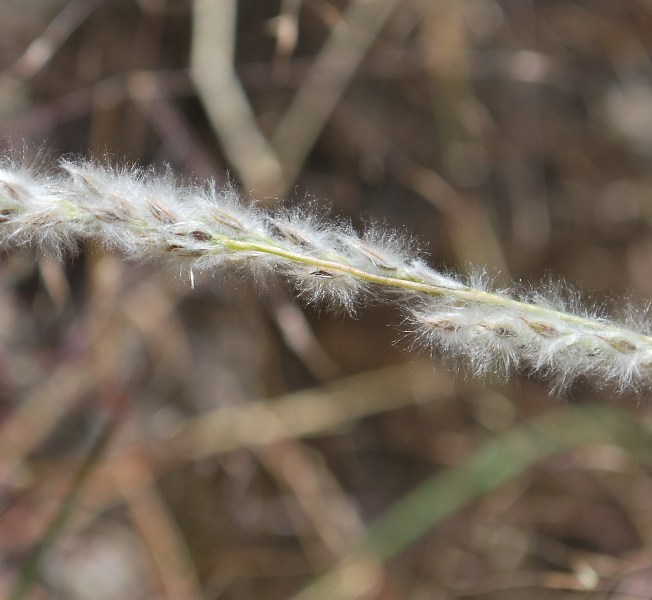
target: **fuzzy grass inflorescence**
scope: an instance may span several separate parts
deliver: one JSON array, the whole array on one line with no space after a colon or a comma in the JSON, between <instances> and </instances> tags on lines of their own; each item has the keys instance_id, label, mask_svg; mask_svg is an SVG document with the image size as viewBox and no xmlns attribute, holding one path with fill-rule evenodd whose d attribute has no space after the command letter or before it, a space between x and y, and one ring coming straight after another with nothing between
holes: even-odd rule
<instances>
[{"instance_id":1,"label":"fuzzy grass inflorescence","mask_svg":"<svg viewBox=\"0 0 652 600\"><path fill-rule=\"evenodd\" d=\"M618 323L539 293L494 292L481 283L466 283L459 278L433 270L398 235L373 229L358 234L348 223L327 221L306 209L266 211L253 204L244 204L232 187L219 190L213 185L179 185L171 175L147 170L108 167L85 161L61 161L58 167L44 171L27 168L7 159L0 167L0 244L4 249L29 245L60 256L79 247L84 240L96 241L133 259L168 257L187 262L191 269L210 269L227 265L243 265L254 272L281 273L291 280L306 302L322 302L352 311L361 295L385 296L402 307L418 340L448 356L464 360L477 374L526 369L550 378L557 389L582 376L600 385L611 384L621 389L648 389L652 383L652 338L647 331Z\"/></svg>"}]
</instances>

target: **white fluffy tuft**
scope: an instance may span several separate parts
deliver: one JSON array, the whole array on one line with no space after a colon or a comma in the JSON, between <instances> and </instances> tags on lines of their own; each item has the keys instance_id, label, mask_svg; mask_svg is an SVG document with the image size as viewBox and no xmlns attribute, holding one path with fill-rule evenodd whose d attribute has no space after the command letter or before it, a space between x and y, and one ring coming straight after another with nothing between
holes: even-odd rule
<instances>
[{"instance_id":1,"label":"white fluffy tuft","mask_svg":"<svg viewBox=\"0 0 652 600\"><path fill-rule=\"evenodd\" d=\"M546 295L540 291L523 292L519 297L506 291L489 293L485 284L475 279L462 303L456 295L422 300L411 310L410 321L419 341L429 347L439 349L444 356L462 358L475 374L493 373L505 376L515 369L535 373L550 381L555 391L561 392L578 379L589 379L598 386L615 385L620 391L645 389L652 385L652 347L650 338L628 327L600 316L593 311L587 311L579 304L577 295L553 286Z\"/></svg>"},{"instance_id":2,"label":"white fluffy tuft","mask_svg":"<svg viewBox=\"0 0 652 600\"><path fill-rule=\"evenodd\" d=\"M648 311L633 311L625 326L606 319L595 312L585 310L575 294L560 293L561 286L552 283L526 292L493 291L485 275L477 274L467 282L429 267L402 236L372 227L360 235L347 223L329 221L309 208L265 212L253 205L244 205L233 188L218 190L213 186L179 185L170 174L131 168L109 168L85 161L62 161L57 170L40 171L6 160L0 162L0 247L32 246L59 256L77 249L84 240L94 240L133 259L165 257L186 262L191 269L211 269L227 265L243 267L257 275L280 274L289 279L306 302L336 306L352 313L361 295L387 293L408 312L412 327L422 343L458 360L463 356L475 374L508 373L515 369L533 371L551 380L557 390L580 378L590 378L598 384L613 384L622 390L648 388L652 385L652 348Z\"/></svg>"}]
</instances>

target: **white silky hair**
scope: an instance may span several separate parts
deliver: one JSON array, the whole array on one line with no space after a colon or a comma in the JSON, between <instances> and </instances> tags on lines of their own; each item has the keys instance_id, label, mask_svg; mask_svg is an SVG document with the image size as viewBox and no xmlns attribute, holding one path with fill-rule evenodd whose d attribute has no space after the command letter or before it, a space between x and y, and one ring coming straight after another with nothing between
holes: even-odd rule
<instances>
[{"instance_id":1,"label":"white silky hair","mask_svg":"<svg viewBox=\"0 0 652 600\"><path fill-rule=\"evenodd\" d=\"M0 163L0 246L6 249L25 246L60 256L76 251L84 240L93 240L131 259L167 258L187 264L191 272L231 265L243 267L256 275L282 274L290 280L302 300L352 311L367 297L382 297L402 307L417 341L469 366L476 375L527 370L551 379L554 390L561 390L578 378L589 378L597 385L612 385L621 390L647 390L652 385L652 340L645 315L635 311L621 324L584 309L570 294L560 294L557 284L527 291L492 291L484 275L466 280L431 269L406 237L374 226L358 233L346 222L328 220L309 207L268 211L242 201L233 187L218 189L215 185L179 184L171 174L135 168L105 166L91 161L61 160L56 168L34 169L7 158Z\"/></svg>"}]
</instances>

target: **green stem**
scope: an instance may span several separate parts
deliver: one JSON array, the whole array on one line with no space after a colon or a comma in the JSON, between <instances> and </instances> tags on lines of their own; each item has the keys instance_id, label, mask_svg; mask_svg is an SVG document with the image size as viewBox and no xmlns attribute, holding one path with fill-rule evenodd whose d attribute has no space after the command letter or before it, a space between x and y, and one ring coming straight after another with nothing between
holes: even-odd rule
<instances>
[{"instance_id":1,"label":"green stem","mask_svg":"<svg viewBox=\"0 0 652 600\"><path fill-rule=\"evenodd\" d=\"M644 345L652 347L652 337L628 330L624 330L619 326L564 312L531 304L496 294L466 287L460 288L432 284L400 276L379 275L352 266L343 261L327 260L308 255L297 253L279 246L258 242L243 241L215 235L213 239L230 252L252 252L275 256L297 263L308 265L331 272L350 276L373 284L425 294L437 297L447 297L455 299L461 305L486 305L508 309L531 315L539 319L557 319L572 326L587 330L597 335L604 334L622 335L626 333Z\"/></svg>"},{"instance_id":2,"label":"green stem","mask_svg":"<svg viewBox=\"0 0 652 600\"><path fill-rule=\"evenodd\" d=\"M23 600L39 576L44 559L48 552L59 537L64 527L69 520L80 497L85 484L102 455L113 433L116 423L115 418L111 418L106 424L90 448L74 478L68 493L55 517L26 560L6 600Z\"/></svg>"}]
</instances>

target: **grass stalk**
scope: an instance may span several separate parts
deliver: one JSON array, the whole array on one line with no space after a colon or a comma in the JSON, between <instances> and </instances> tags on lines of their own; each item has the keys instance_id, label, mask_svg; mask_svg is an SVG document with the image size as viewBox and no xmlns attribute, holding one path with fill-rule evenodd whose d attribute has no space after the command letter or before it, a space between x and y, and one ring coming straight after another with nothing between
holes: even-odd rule
<instances>
[{"instance_id":1,"label":"grass stalk","mask_svg":"<svg viewBox=\"0 0 652 600\"><path fill-rule=\"evenodd\" d=\"M59 168L43 171L26 168L7 160L0 168L0 245L4 247L33 246L60 256L90 239L134 259L171 259L186 264L192 277L195 270L237 265L259 274L281 274L289 279L305 302L316 302L353 311L361 299L371 296L390 301L401 307L418 342L458 361L462 359L478 374L527 370L549 378L557 389L579 378L589 378L598 385L614 385L622 390L648 390L652 382L652 337L643 315L622 325L563 297L558 291L494 291L484 280L468 281L431 269L405 237L371 227L360 234L347 223L326 220L309 208L269 212L243 203L233 189L217 190L213 185L178 185L170 175L135 169L115 169L88 162L61 161Z\"/></svg>"}]
</instances>

